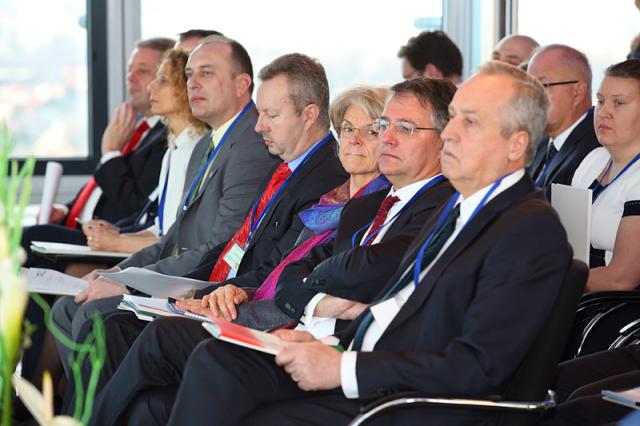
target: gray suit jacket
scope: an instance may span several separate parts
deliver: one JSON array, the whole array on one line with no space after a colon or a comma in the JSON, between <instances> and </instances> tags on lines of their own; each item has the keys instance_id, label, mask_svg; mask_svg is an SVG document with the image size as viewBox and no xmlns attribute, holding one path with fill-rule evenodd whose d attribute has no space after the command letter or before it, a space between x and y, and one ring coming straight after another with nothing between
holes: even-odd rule
<instances>
[{"instance_id":1,"label":"gray suit jacket","mask_svg":"<svg viewBox=\"0 0 640 426\"><path fill-rule=\"evenodd\" d=\"M215 247L226 243L242 223L258 193L262 181L280 159L269 155L261 136L254 130L258 115L253 105L242 118L231 132L228 139L218 153L198 195L187 211L180 211L173 225L159 242L133 254L117 265L123 269L129 267L145 267L160 273L179 276L185 274L199 264L205 254ZM201 163L209 142L210 133L207 133L198 143L194 150L188 166L185 188L186 193L199 172Z\"/></svg>"}]
</instances>

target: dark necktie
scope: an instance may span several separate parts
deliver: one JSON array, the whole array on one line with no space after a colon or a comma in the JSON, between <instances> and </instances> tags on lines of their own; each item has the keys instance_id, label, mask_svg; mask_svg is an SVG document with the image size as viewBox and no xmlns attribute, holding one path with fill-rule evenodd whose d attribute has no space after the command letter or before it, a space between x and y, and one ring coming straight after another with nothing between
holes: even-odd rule
<instances>
[{"instance_id":1,"label":"dark necktie","mask_svg":"<svg viewBox=\"0 0 640 426\"><path fill-rule=\"evenodd\" d=\"M455 229L456 221L459 216L460 210L460 204L457 204L449 213L443 222L442 226L436 230L429 244L424 251L420 268L421 272L431 264L442 249L445 243L451 236ZM413 273L416 259L411 266L399 280L385 292L385 294L376 301L374 301L371 305L379 303L392 297L408 284L413 281L414 277ZM365 334L373 319L373 314L369 308L362 319L354 335L353 341L352 350L357 351L361 349ZM426 241L421 248L422 249L426 243ZM419 283L413 283L417 286Z\"/></svg>"},{"instance_id":2,"label":"dark necktie","mask_svg":"<svg viewBox=\"0 0 640 426\"><path fill-rule=\"evenodd\" d=\"M273 196L291 173L291 171L286 163L282 163L274 172L257 205L255 215L250 211L244 222L228 242L226 246L219 256L209 277L209 281L214 282L220 282L226 279L230 271L230 267L224 259L225 256L235 244L244 249L249 242L249 236L251 225L252 215L254 220L258 221L263 211Z\"/></svg>"},{"instance_id":3,"label":"dark necktie","mask_svg":"<svg viewBox=\"0 0 640 426\"><path fill-rule=\"evenodd\" d=\"M207 174L208 170L206 172L201 174L197 183L196 184L195 189L191 194L189 199L187 202L187 208L191 207L191 206L196 199L202 189L202 184ZM213 141L213 137L216 132L213 132L207 149L205 152L198 170L202 170L203 167L205 167L208 161L209 157L215 149L215 145Z\"/></svg>"},{"instance_id":4,"label":"dark necktie","mask_svg":"<svg viewBox=\"0 0 640 426\"><path fill-rule=\"evenodd\" d=\"M549 145L548 151L547 154L546 165L550 164L553 159L558 152L553 142L552 141Z\"/></svg>"},{"instance_id":5,"label":"dark necktie","mask_svg":"<svg viewBox=\"0 0 640 426\"><path fill-rule=\"evenodd\" d=\"M384 223L392 206L400 200L400 198L396 196L388 196L384 198L375 216L371 226L370 230L364 238L363 241L366 241L365 245L367 246L371 245L377 233Z\"/></svg>"}]
</instances>

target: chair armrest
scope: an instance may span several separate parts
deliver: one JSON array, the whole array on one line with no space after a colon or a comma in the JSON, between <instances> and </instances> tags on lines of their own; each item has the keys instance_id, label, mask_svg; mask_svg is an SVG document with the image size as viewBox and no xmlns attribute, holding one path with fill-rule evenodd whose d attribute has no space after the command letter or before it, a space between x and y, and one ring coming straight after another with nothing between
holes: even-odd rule
<instances>
[{"instance_id":1,"label":"chair armrest","mask_svg":"<svg viewBox=\"0 0 640 426\"><path fill-rule=\"evenodd\" d=\"M583 295L579 303L579 308L589 304L598 303L608 302L627 301L640 301L640 291L636 290L631 291L614 291L600 292L590 293Z\"/></svg>"},{"instance_id":2,"label":"chair armrest","mask_svg":"<svg viewBox=\"0 0 640 426\"><path fill-rule=\"evenodd\" d=\"M549 390L545 400L537 402L523 402L492 400L482 400L459 398L449 398L429 397L416 392L405 392L393 395L376 401L362 408L360 414L349 423L349 426L359 426L372 419L377 415L388 410L412 406L447 407L474 409L482 409L496 411L505 411L529 413L540 413L555 407L555 393Z\"/></svg>"}]
</instances>

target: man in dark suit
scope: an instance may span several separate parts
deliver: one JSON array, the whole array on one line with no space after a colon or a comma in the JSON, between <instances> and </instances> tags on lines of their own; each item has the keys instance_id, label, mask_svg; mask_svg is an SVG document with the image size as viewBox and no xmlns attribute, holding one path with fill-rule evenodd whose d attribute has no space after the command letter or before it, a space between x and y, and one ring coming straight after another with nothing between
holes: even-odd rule
<instances>
[{"instance_id":1,"label":"man in dark suit","mask_svg":"<svg viewBox=\"0 0 640 426\"><path fill-rule=\"evenodd\" d=\"M277 284L276 305L270 301L254 301L239 305L236 312L235 304L248 299L251 290L230 284L218 287L209 297L210 310L187 302L179 304L204 315L220 316L254 328L268 329L299 321L321 334L334 332L335 319L351 319L358 308L355 302L368 303L395 271L404 253L426 221L454 191L440 174L441 131L446 124L448 113L447 108L456 87L448 80L420 78L397 84L391 88L393 95L387 103L383 115L374 127L396 126L397 131L387 132L379 142L378 167L391 183L393 188L350 200L343 210L335 237L331 242L315 247L303 259L289 264L282 272ZM417 126L415 137L407 137L404 128L399 126Z\"/></svg>"},{"instance_id":2,"label":"man in dark suit","mask_svg":"<svg viewBox=\"0 0 640 426\"><path fill-rule=\"evenodd\" d=\"M339 337L345 353L314 339L304 332L284 331L278 334L290 343L274 357L213 339L201 342L193 352L183 352L186 364L178 362L169 366L144 363L144 356L132 367L146 370L161 387L169 378L181 378L168 423L245 424L344 424L357 413L361 403L391 392L413 389L440 395L471 397L499 394L527 352L550 311L570 262L570 248L559 220L523 170L533 155L534 142L542 135L549 103L540 84L513 66L491 62L458 89L449 109L452 117L443 134L442 170L459 192L441 213L428 222L409 249L401 266L374 303ZM168 414L164 400L143 395L132 401L124 395L103 400L99 395L93 424L117 423L119 414L108 407L131 405L128 421L135 425L138 413L152 411L158 415L153 421L164 422ZM441 411L419 408L384 419L381 424L418 422L437 424L477 424L491 421L490 415L451 410ZM174 343L161 334L162 327L154 327L156 347L145 347L143 353L153 353ZM154 388L155 395L168 395L167 389Z\"/></svg>"},{"instance_id":3,"label":"man in dark suit","mask_svg":"<svg viewBox=\"0 0 640 426\"><path fill-rule=\"evenodd\" d=\"M592 74L588 60L584 54L568 46L562 45L549 45L538 51L530 61L528 72L541 81L547 90L551 105L548 122L545 131L546 137L539 142L534 159L528 171L538 187L543 188L546 196L550 199L552 183L570 185L575 171L586 155L595 148L600 146L594 130L591 92Z\"/></svg>"}]
</instances>

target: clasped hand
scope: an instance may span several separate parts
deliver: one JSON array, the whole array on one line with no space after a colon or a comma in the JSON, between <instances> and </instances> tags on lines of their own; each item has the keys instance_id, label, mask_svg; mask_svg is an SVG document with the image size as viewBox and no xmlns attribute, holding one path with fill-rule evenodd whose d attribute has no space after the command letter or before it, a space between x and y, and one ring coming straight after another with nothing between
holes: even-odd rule
<instances>
[{"instance_id":1,"label":"clasped hand","mask_svg":"<svg viewBox=\"0 0 640 426\"><path fill-rule=\"evenodd\" d=\"M236 320L237 316L237 311L236 306L247 301L249 297L246 291L232 284L229 284L219 287L211 293L203 297L203 299L189 299L176 302L176 306L181 309L186 310L205 316L210 316L214 318L222 318L228 321Z\"/></svg>"}]
</instances>

